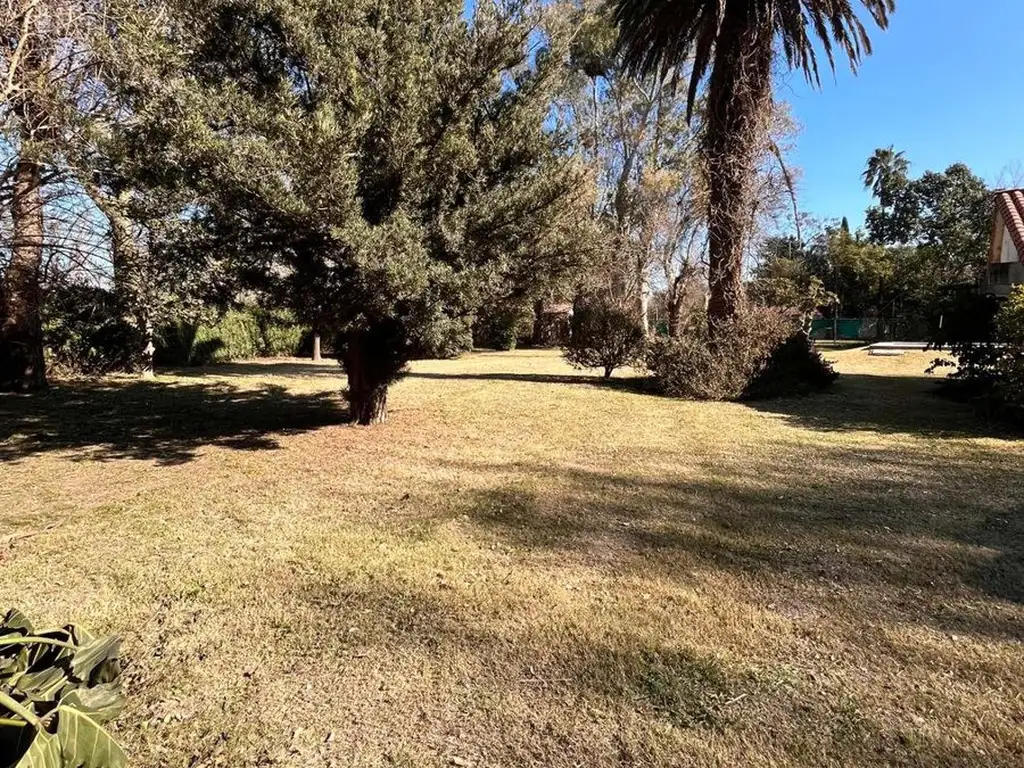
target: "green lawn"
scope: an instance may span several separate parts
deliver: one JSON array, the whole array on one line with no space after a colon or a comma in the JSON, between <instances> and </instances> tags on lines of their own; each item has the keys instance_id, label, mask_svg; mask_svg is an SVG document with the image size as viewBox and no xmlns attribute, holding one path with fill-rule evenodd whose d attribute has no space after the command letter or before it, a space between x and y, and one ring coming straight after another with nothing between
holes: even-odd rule
<instances>
[{"instance_id":1,"label":"green lawn","mask_svg":"<svg viewBox=\"0 0 1024 768\"><path fill-rule=\"evenodd\" d=\"M344 426L337 366L296 361L239 364L141 382L128 379L64 384L39 397L0 396L0 606L16 605L41 622L72 622L124 635L129 702L118 731L136 766L852 766L1021 766L1024 750L1024 443L976 419L969 408L934 397L924 352L877 359L860 350L829 351L843 377L831 392L820 397L746 405L673 401L636 392L627 378L605 383L567 368L555 352L479 353L454 361L423 362L392 392L390 424L369 430Z\"/></svg>"}]
</instances>

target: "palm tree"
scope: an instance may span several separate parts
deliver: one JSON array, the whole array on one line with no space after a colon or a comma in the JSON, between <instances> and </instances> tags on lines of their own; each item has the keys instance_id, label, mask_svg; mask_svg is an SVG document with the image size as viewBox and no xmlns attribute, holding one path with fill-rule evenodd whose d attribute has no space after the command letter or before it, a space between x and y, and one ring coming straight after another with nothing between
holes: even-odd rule
<instances>
[{"instance_id":1,"label":"palm tree","mask_svg":"<svg viewBox=\"0 0 1024 768\"><path fill-rule=\"evenodd\" d=\"M688 59L692 60L688 102L693 105L700 85L709 73L702 149L708 184L709 242L709 321L712 327L734 315L741 290L742 253L748 230L750 200L759 150L765 145L772 100L772 66L776 43L791 69L801 69L811 83L820 84L815 40L819 43L830 67L834 67L837 48L848 58L854 70L871 48L869 37L855 9L856 0L612 0L620 35L620 49L627 67L644 73L678 66ZM896 0L858 0L880 28L886 28Z\"/></svg>"},{"instance_id":2,"label":"palm tree","mask_svg":"<svg viewBox=\"0 0 1024 768\"><path fill-rule=\"evenodd\" d=\"M888 148L878 148L869 159L862 177L866 188L871 189L874 196L878 198L883 209L891 206L894 190L906 182L909 170L909 162L902 151L896 152L891 144Z\"/></svg>"}]
</instances>

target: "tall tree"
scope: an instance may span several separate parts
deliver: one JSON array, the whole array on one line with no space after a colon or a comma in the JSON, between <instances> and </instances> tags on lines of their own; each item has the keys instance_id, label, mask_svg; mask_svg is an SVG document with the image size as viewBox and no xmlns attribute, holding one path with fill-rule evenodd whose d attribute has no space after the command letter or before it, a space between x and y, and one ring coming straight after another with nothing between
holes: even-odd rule
<instances>
[{"instance_id":1,"label":"tall tree","mask_svg":"<svg viewBox=\"0 0 1024 768\"><path fill-rule=\"evenodd\" d=\"M702 151L708 186L709 270L709 320L713 326L735 313L741 290L741 271L757 157L766 140L772 97L772 61L777 44L790 67L802 70L811 82L820 83L815 37L832 67L837 47L855 68L872 47L865 28L850 0L614 0L615 15L620 31L620 45L628 64L638 71L657 72L692 58L689 92L691 105L703 80L709 75ZM895 0L860 0L878 27L886 28Z\"/></svg>"},{"instance_id":2,"label":"tall tree","mask_svg":"<svg viewBox=\"0 0 1024 768\"><path fill-rule=\"evenodd\" d=\"M883 206L887 207L891 206L895 193L907 183L910 164L903 151L896 151L892 145L886 148L878 148L868 160L862 176L865 188L871 190Z\"/></svg>"},{"instance_id":3,"label":"tall tree","mask_svg":"<svg viewBox=\"0 0 1024 768\"><path fill-rule=\"evenodd\" d=\"M231 251L286 283L295 310L337 333L352 421L368 425L386 419L388 389L418 347L463 327L490 289L531 260L559 260L576 244L559 233L578 219L578 167L548 123L552 95L561 74L564 41L544 30L540 4L517 0L478 4L471 18L464 17L462 0L267 2L257 7L221 0L175 3L188 24L174 27L173 34L191 35L178 62L189 90L174 97L200 103L204 119L168 125L168 149L194 166L202 201L193 214L207 227L210 247Z\"/></svg>"}]
</instances>

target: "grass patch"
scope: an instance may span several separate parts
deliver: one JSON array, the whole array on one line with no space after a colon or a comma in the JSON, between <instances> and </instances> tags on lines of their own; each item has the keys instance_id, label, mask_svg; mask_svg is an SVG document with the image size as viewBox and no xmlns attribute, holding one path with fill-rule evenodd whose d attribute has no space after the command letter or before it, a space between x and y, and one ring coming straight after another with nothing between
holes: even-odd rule
<instances>
[{"instance_id":1,"label":"grass patch","mask_svg":"<svg viewBox=\"0 0 1024 768\"><path fill-rule=\"evenodd\" d=\"M822 765L1019 766L1024 758L1024 706L1018 694L1024 674L1023 442L975 419L970 408L934 396L935 380L923 374L934 352L884 359L853 349L829 351L843 377L826 395L756 404L680 402L641 393L621 374L609 385L572 371L552 352L483 353L452 361L420 362L392 394L392 422L367 431L342 425L341 378L334 363L256 362L165 374L149 385L126 379L66 383L39 397L0 397L0 606L17 605L43 623L72 621L125 635L129 704L118 733L136 766L425 766Z\"/></svg>"}]
</instances>

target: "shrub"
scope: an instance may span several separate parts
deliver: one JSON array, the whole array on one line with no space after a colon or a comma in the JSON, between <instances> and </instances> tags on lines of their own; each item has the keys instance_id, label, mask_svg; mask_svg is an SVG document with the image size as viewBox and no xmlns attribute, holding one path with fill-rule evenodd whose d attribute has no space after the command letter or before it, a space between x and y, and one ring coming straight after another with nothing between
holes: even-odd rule
<instances>
[{"instance_id":1,"label":"shrub","mask_svg":"<svg viewBox=\"0 0 1024 768\"><path fill-rule=\"evenodd\" d=\"M1024 286L1016 286L1006 302L999 311L995 319L997 338L1000 344L998 359L996 365L996 383L994 389L994 396L1007 415L1016 420L1024 421Z\"/></svg>"},{"instance_id":2,"label":"shrub","mask_svg":"<svg viewBox=\"0 0 1024 768\"><path fill-rule=\"evenodd\" d=\"M642 359L645 341L636 316L623 308L602 300L591 300L575 308L570 324L570 336L564 351L565 359L576 368L601 368L606 379L616 368L633 364Z\"/></svg>"},{"instance_id":3,"label":"shrub","mask_svg":"<svg viewBox=\"0 0 1024 768\"><path fill-rule=\"evenodd\" d=\"M120 317L114 295L109 291L96 287L81 285L59 285L51 289L44 306L43 320L48 366L59 373L96 375L131 369L134 348L139 344L134 328Z\"/></svg>"},{"instance_id":4,"label":"shrub","mask_svg":"<svg viewBox=\"0 0 1024 768\"><path fill-rule=\"evenodd\" d=\"M995 297L978 294L971 290L957 290L943 297L934 310L929 336L930 345L938 350L948 349L953 361L940 357L932 363L929 372L944 367L955 367L943 383L947 395L962 400L990 397L999 376L997 369L1000 354L996 339L996 317L1001 305Z\"/></svg>"},{"instance_id":5,"label":"shrub","mask_svg":"<svg viewBox=\"0 0 1024 768\"><path fill-rule=\"evenodd\" d=\"M251 310L256 320L258 328L258 355L266 357L290 357L299 354L304 330L302 326L297 324L292 313L286 310L268 310L257 308Z\"/></svg>"},{"instance_id":6,"label":"shrub","mask_svg":"<svg viewBox=\"0 0 1024 768\"><path fill-rule=\"evenodd\" d=\"M429 323L425 323L421 331L413 341L413 357L419 359L451 359L471 350L473 346L473 337L469 319L464 317L452 317L442 316Z\"/></svg>"},{"instance_id":7,"label":"shrub","mask_svg":"<svg viewBox=\"0 0 1024 768\"><path fill-rule=\"evenodd\" d=\"M761 399L810 394L827 388L839 377L832 365L817 352L806 330L802 329L787 338L773 350L763 368L753 376L743 393L743 399Z\"/></svg>"},{"instance_id":8,"label":"shrub","mask_svg":"<svg viewBox=\"0 0 1024 768\"><path fill-rule=\"evenodd\" d=\"M473 328L473 343L476 347L507 351L515 349L521 339L529 336L532 330L533 315L529 308L521 305L499 304L494 307L482 310L478 315Z\"/></svg>"},{"instance_id":9,"label":"shrub","mask_svg":"<svg viewBox=\"0 0 1024 768\"><path fill-rule=\"evenodd\" d=\"M814 349L800 326L799 316L791 311L777 308L751 306L744 309L735 317L719 326L712 339L705 315L696 312L676 339L660 339L649 347L647 363L656 389L669 396L701 400L733 400L801 394L826 387L835 380L836 374Z\"/></svg>"},{"instance_id":10,"label":"shrub","mask_svg":"<svg viewBox=\"0 0 1024 768\"><path fill-rule=\"evenodd\" d=\"M163 365L203 365L257 357L293 356L298 354L303 341L303 327L295 323L291 314L283 310L265 310L255 306L227 311L218 321L197 324L180 321L159 329L156 362Z\"/></svg>"},{"instance_id":11,"label":"shrub","mask_svg":"<svg viewBox=\"0 0 1024 768\"><path fill-rule=\"evenodd\" d=\"M20 612L12 609L0 622L0 757L3 765L30 768L76 768L80 766L99 768L120 768L126 764L125 754L102 725L117 717L124 705L119 683L121 672L118 656L121 639L114 637L97 638L75 625L37 632Z\"/></svg>"},{"instance_id":12,"label":"shrub","mask_svg":"<svg viewBox=\"0 0 1024 768\"><path fill-rule=\"evenodd\" d=\"M241 310L230 310L217 323L210 325L205 324L198 327L193 343L189 364L198 365L225 362L235 359L245 359L258 357L260 349L260 328L254 312Z\"/></svg>"}]
</instances>

